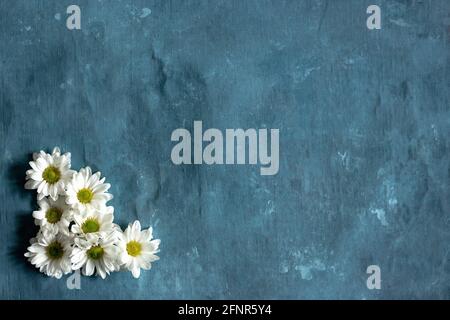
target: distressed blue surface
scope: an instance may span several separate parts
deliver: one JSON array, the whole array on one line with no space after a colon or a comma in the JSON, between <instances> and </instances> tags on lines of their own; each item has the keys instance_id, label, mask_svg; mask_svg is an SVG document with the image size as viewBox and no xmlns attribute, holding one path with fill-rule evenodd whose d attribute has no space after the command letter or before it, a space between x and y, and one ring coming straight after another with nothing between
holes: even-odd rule
<instances>
[{"instance_id":1,"label":"distressed blue surface","mask_svg":"<svg viewBox=\"0 0 450 320\"><path fill-rule=\"evenodd\" d=\"M450 130L449 77L450 1L264 1L4 1L0 1L0 291L0 299L130 298L134 299L199 298L286 298L290 299L331 298L373 299L402 298L450 298ZM22 256L34 231L31 213L35 205L34 193L23 189L25 171L32 152L42 149L50 150L55 145L73 153L73 168L89 165L103 173L111 184L117 222L123 226L135 219L155 228L155 235L162 240L160 260L137 281L128 273L116 273L105 280L82 277L81 290L67 290L65 280L48 279L28 264ZM192 128L194 120L202 120L205 128L280 128L280 170L277 176L259 176L259 166L174 166L170 160L172 130L182 127ZM82 31L68 31L65 26L67 5L77 3L82 9ZM367 5L378 4L382 10L382 30L370 31L366 28ZM366 286L366 268L373 263L381 267L383 289L370 291Z\"/></svg>"}]
</instances>

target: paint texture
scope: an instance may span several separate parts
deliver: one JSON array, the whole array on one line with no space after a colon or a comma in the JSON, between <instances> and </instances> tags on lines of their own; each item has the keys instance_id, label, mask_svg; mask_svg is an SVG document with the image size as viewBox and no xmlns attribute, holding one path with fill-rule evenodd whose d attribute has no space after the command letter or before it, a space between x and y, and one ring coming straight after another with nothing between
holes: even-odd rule
<instances>
[{"instance_id":1,"label":"paint texture","mask_svg":"<svg viewBox=\"0 0 450 320\"><path fill-rule=\"evenodd\" d=\"M265 299L328 299L450 298L450 79L449 75L450 1L398 1L273 1L263 0L233 1L55 1L1 1L0 13L0 299ZM122 225L139 218L143 226L153 226L155 237L162 239L159 261L137 281L127 272L114 274L106 279L82 277L80 290L67 290L66 281L46 278L23 258L29 240L36 232L31 214L35 207L35 193L23 189L25 174L32 152L42 149L49 151L56 145L72 153L74 169L87 165L103 173L112 187L115 221ZM276 176L260 176L258 166L175 166L170 159L172 130L184 127L192 131L193 120L202 120L205 128L280 128L280 170ZM81 8L81 30L69 31L66 27L66 7L76 2ZM382 30L368 30L366 8L375 3L381 7ZM381 266L382 290L368 290L366 268L370 265Z\"/></svg>"}]
</instances>

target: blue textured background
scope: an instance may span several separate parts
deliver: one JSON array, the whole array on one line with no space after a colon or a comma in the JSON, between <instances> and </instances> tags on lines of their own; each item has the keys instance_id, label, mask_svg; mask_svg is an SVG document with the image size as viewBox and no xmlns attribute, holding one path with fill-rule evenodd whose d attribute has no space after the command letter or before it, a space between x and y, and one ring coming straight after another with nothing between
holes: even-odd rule
<instances>
[{"instance_id":1,"label":"blue textured background","mask_svg":"<svg viewBox=\"0 0 450 320\"><path fill-rule=\"evenodd\" d=\"M0 299L49 298L182 298L450 298L450 136L449 71L450 1L347 1L130 1L1 1L0 6L0 150ZM65 281L44 277L23 259L29 238L35 233L31 213L35 206L35 193L23 189L25 171L32 152L42 149L50 150L55 145L72 152L74 169L89 165L103 173L111 183L117 222L123 226L135 219L154 227L156 236L162 240L160 260L136 282L129 273L116 273L105 280L82 277L80 290L67 290ZM205 128L280 128L280 170L277 176L260 176L257 166L174 166L170 160L172 130L181 127L192 128L194 120L203 120ZM67 5L77 3L82 9L82 31L68 31L65 26ZM373 263L382 267L382 290L367 290L365 268ZM370 31L366 28L367 5L378 4L382 10L382 30Z\"/></svg>"}]
</instances>

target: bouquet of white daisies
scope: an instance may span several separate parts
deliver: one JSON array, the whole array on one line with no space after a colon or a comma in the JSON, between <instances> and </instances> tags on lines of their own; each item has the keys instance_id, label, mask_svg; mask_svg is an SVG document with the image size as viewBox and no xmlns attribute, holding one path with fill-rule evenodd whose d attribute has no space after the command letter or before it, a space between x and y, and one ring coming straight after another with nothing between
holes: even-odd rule
<instances>
[{"instance_id":1,"label":"bouquet of white daisies","mask_svg":"<svg viewBox=\"0 0 450 320\"><path fill-rule=\"evenodd\" d=\"M114 208L106 203L114 197L108 191L110 186L101 176L100 172L93 173L90 167L81 168L79 172L71 170L71 157L70 153L61 154L60 149L55 147L51 155L43 151L33 154L33 161L29 162L31 169L26 172L25 189L37 189L37 195L39 210L33 212L35 223L41 227L36 237L30 240L30 245L25 255L33 265L48 276L58 278L75 270L82 269L82 273L87 276L97 274L103 279L113 271L129 270L136 279L140 276L140 269L149 270L152 263L160 258L156 255L161 240L153 239L152 228L141 230L140 222L136 221L128 226L123 233L117 224L113 223L114 217Z\"/></svg>"}]
</instances>

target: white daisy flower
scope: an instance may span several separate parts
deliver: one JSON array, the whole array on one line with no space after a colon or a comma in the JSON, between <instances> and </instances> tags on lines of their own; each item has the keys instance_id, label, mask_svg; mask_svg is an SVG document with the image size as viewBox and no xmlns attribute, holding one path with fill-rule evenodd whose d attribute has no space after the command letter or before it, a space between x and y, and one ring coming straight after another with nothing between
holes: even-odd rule
<instances>
[{"instance_id":1,"label":"white daisy flower","mask_svg":"<svg viewBox=\"0 0 450 320\"><path fill-rule=\"evenodd\" d=\"M136 221L128 226L121 236L119 247L121 249L120 260L123 265L129 270L131 271L134 278L139 278L140 274L140 269L149 270L152 262L159 260L159 257L155 254L159 252L158 248L160 243L160 239L152 240L152 228L142 231L141 230L141 226L139 221Z\"/></svg>"},{"instance_id":2,"label":"white daisy flower","mask_svg":"<svg viewBox=\"0 0 450 320\"><path fill-rule=\"evenodd\" d=\"M38 195L38 200L40 200L49 195L53 200L57 200L58 196L65 193L65 187L70 180L74 172L73 170L70 170L71 162L71 153L66 153L62 155L59 148L55 147L51 155L46 153L43 151L33 154L33 161L28 162L32 169L26 171L26 178L25 189L37 189Z\"/></svg>"},{"instance_id":3,"label":"white daisy flower","mask_svg":"<svg viewBox=\"0 0 450 320\"><path fill-rule=\"evenodd\" d=\"M112 232L104 238L99 238L93 243L82 238L75 238L75 246L71 255L72 268L75 270L82 268L83 275L90 276L94 274L94 270L103 280L111 272L120 270L119 262L117 258L119 250L117 246L116 247L117 236L116 232Z\"/></svg>"},{"instance_id":4,"label":"white daisy flower","mask_svg":"<svg viewBox=\"0 0 450 320\"><path fill-rule=\"evenodd\" d=\"M71 232L79 236L83 236L86 240L91 241L95 241L99 238L110 234L115 229L115 225L113 223L114 215L113 217L114 208L110 206L109 207L105 207L100 210L94 210L96 209L88 210L86 209L80 212L75 212L73 216L74 224L71 228Z\"/></svg>"},{"instance_id":5,"label":"white daisy flower","mask_svg":"<svg viewBox=\"0 0 450 320\"><path fill-rule=\"evenodd\" d=\"M33 265L48 276L59 279L64 275L72 271L70 258L72 250L70 239L61 234L57 234L55 230L43 227L38 234L38 236L30 241L32 243L25 255Z\"/></svg>"},{"instance_id":6,"label":"white daisy flower","mask_svg":"<svg viewBox=\"0 0 450 320\"><path fill-rule=\"evenodd\" d=\"M35 219L35 224L43 227L56 229L56 232L60 232L68 237L69 233L69 226L72 212L68 206L65 201L65 197L61 196L55 201L50 198L44 198L38 201L39 210L33 212L33 216Z\"/></svg>"},{"instance_id":7,"label":"white daisy flower","mask_svg":"<svg viewBox=\"0 0 450 320\"><path fill-rule=\"evenodd\" d=\"M110 184L104 182L105 178L100 179L102 173L97 172L93 175L90 167L82 168L79 172L74 174L66 189L67 194L66 203L79 211L96 209L100 210L104 207L107 201L111 200L113 196L106 192L110 189Z\"/></svg>"}]
</instances>

